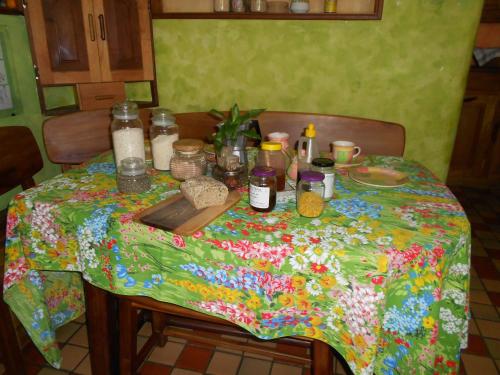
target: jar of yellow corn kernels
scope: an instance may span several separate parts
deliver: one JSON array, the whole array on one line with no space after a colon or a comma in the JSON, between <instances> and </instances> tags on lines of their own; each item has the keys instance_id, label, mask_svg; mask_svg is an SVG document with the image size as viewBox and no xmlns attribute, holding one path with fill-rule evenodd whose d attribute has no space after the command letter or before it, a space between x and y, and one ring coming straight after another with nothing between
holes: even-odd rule
<instances>
[{"instance_id":1,"label":"jar of yellow corn kernels","mask_svg":"<svg viewBox=\"0 0 500 375\"><path fill-rule=\"evenodd\" d=\"M325 186L323 182L324 178L324 174L316 171L303 171L300 176L300 181L297 187L297 210L300 215L306 217L316 217L320 216L324 208L324 200Z\"/></svg>"}]
</instances>

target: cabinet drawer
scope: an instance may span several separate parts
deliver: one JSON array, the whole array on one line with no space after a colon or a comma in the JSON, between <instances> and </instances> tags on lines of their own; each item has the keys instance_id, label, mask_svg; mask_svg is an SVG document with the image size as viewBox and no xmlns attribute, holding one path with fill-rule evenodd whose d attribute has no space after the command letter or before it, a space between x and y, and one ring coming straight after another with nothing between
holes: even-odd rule
<instances>
[{"instance_id":1,"label":"cabinet drawer","mask_svg":"<svg viewBox=\"0 0 500 375\"><path fill-rule=\"evenodd\" d=\"M111 82L107 83L98 83L76 84L80 110L84 110L107 109L112 107L117 102L124 101L126 97L125 90L125 86L124 82Z\"/></svg>"}]
</instances>

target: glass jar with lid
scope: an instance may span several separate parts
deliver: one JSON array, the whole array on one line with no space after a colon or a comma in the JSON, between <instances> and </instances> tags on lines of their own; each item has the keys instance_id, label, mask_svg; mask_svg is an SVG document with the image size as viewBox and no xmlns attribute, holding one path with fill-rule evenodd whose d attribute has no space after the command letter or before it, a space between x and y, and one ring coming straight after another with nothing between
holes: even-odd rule
<instances>
[{"instance_id":1,"label":"glass jar with lid","mask_svg":"<svg viewBox=\"0 0 500 375\"><path fill-rule=\"evenodd\" d=\"M324 200L327 201L333 198L334 187L335 181L334 164L335 164L333 160L328 158L316 158L312 160L312 170L317 171L323 173L325 177L323 181L325 186Z\"/></svg>"},{"instance_id":2,"label":"glass jar with lid","mask_svg":"<svg viewBox=\"0 0 500 375\"><path fill-rule=\"evenodd\" d=\"M249 182L249 199L251 208L256 211L261 212L269 212L273 210L276 204L276 188L277 184L276 179L276 172L273 168L265 166L257 166L252 171Z\"/></svg>"},{"instance_id":3,"label":"glass jar with lid","mask_svg":"<svg viewBox=\"0 0 500 375\"><path fill-rule=\"evenodd\" d=\"M300 181L297 186L297 211L301 216L310 217L316 217L320 216L324 208L324 196L325 186L323 182L324 178L324 174L316 171L302 171Z\"/></svg>"},{"instance_id":4,"label":"glass jar with lid","mask_svg":"<svg viewBox=\"0 0 500 375\"><path fill-rule=\"evenodd\" d=\"M111 129L114 153L116 166L119 167L123 159L128 158L140 158L144 163L145 159L145 153L144 140L143 125L138 115L138 108L136 103L128 101L115 104L113 108L113 120L111 124Z\"/></svg>"},{"instance_id":5,"label":"glass jar with lid","mask_svg":"<svg viewBox=\"0 0 500 375\"><path fill-rule=\"evenodd\" d=\"M151 186L149 177L146 173L146 167L143 159L136 157L127 157L129 158L122 159L118 167L117 178L117 186L119 191L123 193L141 193L148 190Z\"/></svg>"},{"instance_id":6,"label":"glass jar with lid","mask_svg":"<svg viewBox=\"0 0 500 375\"><path fill-rule=\"evenodd\" d=\"M285 175L286 167L285 155L282 151L282 144L278 142L261 142L261 148L258 153L256 162L256 166L264 166L271 167L276 170L277 187L277 191L285 191L286 179Z\"/></svg>"},{"instance_id":7,"label":"glass jar with lid","mask_svg":"<svg viewBox=\"0 0 500 375\"><path fill-rule=\"evenodd\" d=\"M206 164L207 166L204 150L204 142L196 139L184 139L173 142L174 154L171 159L170 164L171 175L176 179L182 181L203 175L206 173Z\"/></svg>"},{"instance_id":8,"label":"glass jar with lid","mask_svg":"<svg viewBox=\"0 0 500 375\"><path fill-rule=\"evenodd\" d=\"M178 127L175 123L175 118L168 109L161 108L153 109L152 125L150 128L150 136L153 158L153 165L155 169L162 170L170 170L170 161L173 155L173 143L179 139L179 131Z\"/></svg>"}]
</instances>

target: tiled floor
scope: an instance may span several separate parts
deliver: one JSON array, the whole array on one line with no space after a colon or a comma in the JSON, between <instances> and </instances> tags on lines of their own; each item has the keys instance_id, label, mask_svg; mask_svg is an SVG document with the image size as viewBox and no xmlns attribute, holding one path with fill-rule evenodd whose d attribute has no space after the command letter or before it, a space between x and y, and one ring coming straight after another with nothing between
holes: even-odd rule
<instances>
[{"instance_id":1,"label":"tiled floor","mask_svg":"<svg viewBox=\"0 0 500 375\"><path fill-rule=\"evenodd\" d=\"M471 292L470 296L472 319L470 323L469 346L462 354L461 375L495 375L500 373L500 192L456 188L452 189L464 207L472 224L473 235L472 250ZM154 349L141 371L141 375L194 375L203 374L226 375L309 375L309 368L274 360L270 357L264 357L243 352L199 344L175 338L170 338L165 347ZM58 330L57 336L62 345L63 357L62 370L58 371L47 366L38 351L33 347L27 348L25 357L28 364L28 373L44 375L57 374L91 374L88 354L86 328L83 318L70 323ZM145 325L138 335L138 345L143 345L151 326ZM335 374L349 374L340 361L335 361ZM3 369L0 363L0 375Z\"/></svg>"}]
</instances>

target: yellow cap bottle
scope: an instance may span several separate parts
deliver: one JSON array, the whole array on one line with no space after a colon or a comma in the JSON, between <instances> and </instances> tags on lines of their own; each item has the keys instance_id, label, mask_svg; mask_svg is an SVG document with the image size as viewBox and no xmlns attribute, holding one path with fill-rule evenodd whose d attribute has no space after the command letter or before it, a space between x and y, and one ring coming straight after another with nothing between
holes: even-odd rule
<instances>
[{"instance_id":1,"label":"yellow cap bottle","mask_svg":"<svg viewBox=\"0 0 500 375\"><path fill-rule=\"evenodd\" d=\"M315 138L316 136L316 132L315 127L313 123L309 123L305 132L305 136L309 138Z\"/></svg>"}]
</instances>

